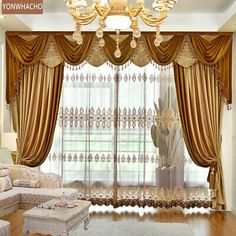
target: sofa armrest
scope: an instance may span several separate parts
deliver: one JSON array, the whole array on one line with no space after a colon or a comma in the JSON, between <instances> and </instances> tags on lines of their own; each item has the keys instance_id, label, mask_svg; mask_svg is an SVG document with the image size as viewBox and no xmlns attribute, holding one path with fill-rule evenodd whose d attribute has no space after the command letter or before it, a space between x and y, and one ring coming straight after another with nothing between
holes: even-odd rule
<instances>
[{"instance_id":1,"label":"sofa armrest","mask_svg":"<svg viewBox=\"0 0 236 236\"><path fill-rule=\"evenodd\" d=\"M63 186L61 177L59 175L51 173L43 173L41 172L39 176L40 188L61 188Z\"/></svg>"}]
</instances>

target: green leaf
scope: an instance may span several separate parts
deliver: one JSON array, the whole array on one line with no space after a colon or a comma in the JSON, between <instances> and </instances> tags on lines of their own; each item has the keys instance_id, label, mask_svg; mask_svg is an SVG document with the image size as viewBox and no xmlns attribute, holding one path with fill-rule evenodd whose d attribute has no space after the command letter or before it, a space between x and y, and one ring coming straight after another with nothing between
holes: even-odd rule
<instances>
[{"instance_id":1,"label":"green leaf","mask_svg":"<svg viewBox=\"0 0 236 236\"><path fill-rule=\"evenodd\" d=\"M153 125L152 124L151 131L151 135L153 142L154 145L157 149L159 146L159 130L157 126Z\"/></svg>"}]
</instances>

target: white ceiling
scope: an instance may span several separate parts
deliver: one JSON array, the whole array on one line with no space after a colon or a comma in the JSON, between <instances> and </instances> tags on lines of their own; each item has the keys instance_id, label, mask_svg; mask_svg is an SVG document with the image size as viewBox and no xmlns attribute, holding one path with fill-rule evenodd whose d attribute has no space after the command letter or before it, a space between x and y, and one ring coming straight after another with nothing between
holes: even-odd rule
<instances>
[{"instance_id":1,"label":"white ceiling","mask_svg":"<svg viewBox=\"0 0 236 236\"><path fill-rule=\"evenodd\" d=\"M161 27L161 31L225 31L236 32L236 0L179 0L176 4L166 20ZM29 30L36 31L74 31L74 23L72 18L69 14L64 0L44 0L44 14L40 15L7 15L5 19L0 19L0 25L4 30L11 31ZM85 30L96 30L97 26L95 21L94 23L86 27ZM144 5L150 8L154 0L146 0ZM153 28L148 28L143 24L140 23L142 30L153 30ZM134 0L127 1L134 4L135 0ZM88 4L91 3L91 0L87 0Z\"/></svg>"}]
</instances>

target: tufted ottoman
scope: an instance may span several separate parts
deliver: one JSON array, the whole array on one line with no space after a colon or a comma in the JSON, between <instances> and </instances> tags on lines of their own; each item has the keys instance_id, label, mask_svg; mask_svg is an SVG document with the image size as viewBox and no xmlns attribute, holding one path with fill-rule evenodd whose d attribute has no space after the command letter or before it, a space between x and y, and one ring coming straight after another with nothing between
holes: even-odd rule
<instances>
[{"instance_id":1,"label":"tufted ottoman","mask_svg":"<svg viewBox=\"0 0 236 236\"><path fill-rule=\"evenodd\" d=\"M0 220L0 236L10 236L10 223L6 221Z\"/></svg>"}]
</instances>

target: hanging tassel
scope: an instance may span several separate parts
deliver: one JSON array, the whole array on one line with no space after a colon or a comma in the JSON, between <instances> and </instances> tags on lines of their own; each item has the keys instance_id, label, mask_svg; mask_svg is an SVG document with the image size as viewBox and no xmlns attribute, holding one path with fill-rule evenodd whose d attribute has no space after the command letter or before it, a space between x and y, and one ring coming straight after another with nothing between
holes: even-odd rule
<instances>
[{"instance_id":1,"label":"hanging tassel","mask_svg":"<svg viewBox=\"0 0 236 236\"><path fill-rule=\"evenodd\" d=\"M227 104L227 110L231 110L232 109L232 105L231 104Z\"/></svg>"},{"instance_id":2,"label":"hanging tassel","mask_svg":"<svg viewBox=\"0 0 236 236\"><path fill-rule=\"evenodd\" d=\"M211 189L215 189L215 170L214 166L210 168L209 184L209 188Z\"/></svg>"}]
</instances>

